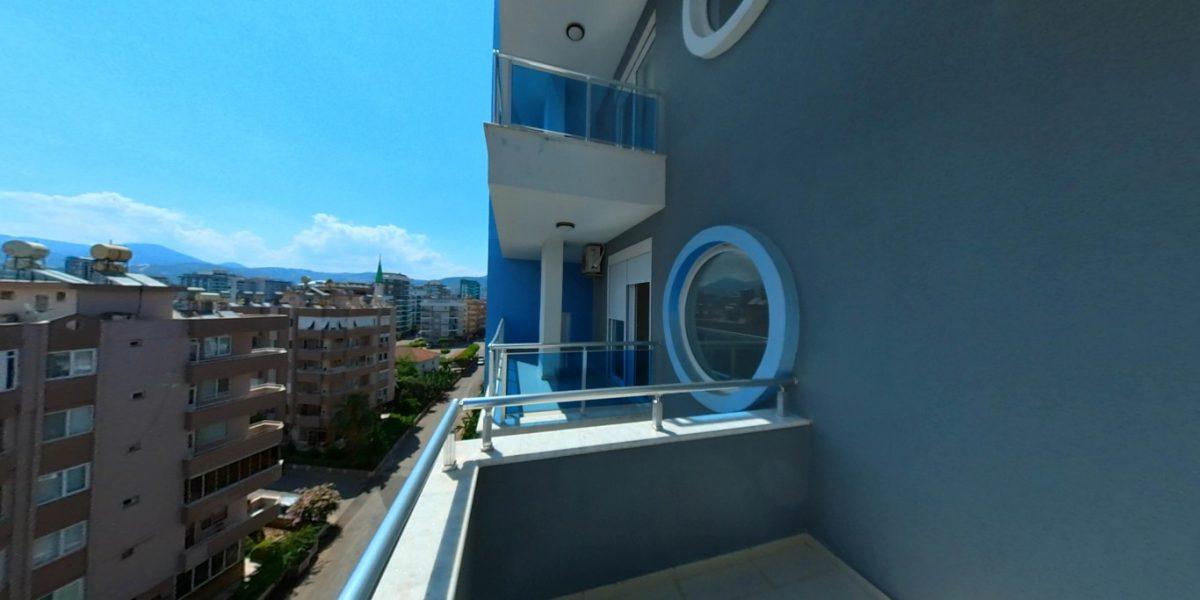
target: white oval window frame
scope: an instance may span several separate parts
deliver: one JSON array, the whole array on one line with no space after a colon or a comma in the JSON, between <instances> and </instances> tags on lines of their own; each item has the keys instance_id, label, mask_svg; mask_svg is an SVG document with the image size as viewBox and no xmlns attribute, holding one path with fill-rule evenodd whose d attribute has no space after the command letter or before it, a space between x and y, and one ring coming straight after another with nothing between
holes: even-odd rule
<instances>
[{"instance_id":1,"label":"white oval window frame","mask_svg":"<svg viewBox=\"0 0 1200 600\"><path fill-rule=\"evenodd\" d=\"M699 231L681 250L669 274L663 298L663 329L669 359L679 381L689 383L712 381L695 358L687 337L685 320L687 296L698 271L708 260L731 247L741 251L750 259L762 280L767 297L768 321L768 343L752 379L771 379L789 376L792 372L798 347L799 329L798 296L792 275L782 252L763 235L748 227L722 225ZM725 392L694 392L691 396L712 411L722 413L746 410L757 402L768 389L755 387Z\"/></svg>"},{"instance_id":2,"label":"white oval window frame","mask_svg":"<svg viewBox=\"0 0 1200 600\"><path fill-rule=\"evenodd\" d=\"M682 19L683 34L685 45L692 54L705 59L712 59L725 52L738 42L754 23L767 5L768 0L742 0L738 7L725 23L718 30L713 30L708 16L707 0L682 0Z\"/></svg>"}]
</instances>

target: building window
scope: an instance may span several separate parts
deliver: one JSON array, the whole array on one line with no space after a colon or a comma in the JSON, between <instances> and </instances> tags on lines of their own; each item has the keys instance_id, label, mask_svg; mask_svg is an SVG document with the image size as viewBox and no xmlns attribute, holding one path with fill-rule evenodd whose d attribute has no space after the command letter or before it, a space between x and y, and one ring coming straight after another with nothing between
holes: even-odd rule
<instances>
[{"instance_id":1,"label":"building window","mask_svg":"<svg viewBox=\"0 0 1200 600\"><path fill-rule=\"evenodd\" d=\"M36 539L33 544L33 566L37 567L48 563L79 550L86 545L87 533L87 520L75 524Z\"/></svg>"},{"instance_id":2,"label":"building window","mask_svg":"<svg viewBox=\"0 0 1200 600\"><path fill-rule=\"evenodd\" d=\"M50 593L40 597L38 600L84 600L85 596L85 579L81 577L61 587Z\"/></svg>"},{"instance_id":3,"label":"building window","mask_svg":"<svg viewBox=\"0 0 1200 600\"><path fill-rule=\"evenodd\" d=\"M16 388L18 384L19 360L19 350L13 349L0 351L0 391L8 391Z\"/></svg>"},{"instance_id":4,"label":"building window","mask_svg":"<svg viewBox=\"0 0 1200 600\"><path fill-rule=\"evenodd\" d=\"M0 588L7 584L7 548L3 549L0 549Z\"/></svg>"},{"instance_id":5,"label":"building window","mask_svg":"<svg viewBox=\"0 0 1200 600\"><path fill-rule=\"evenodd\" d=\"M683 326L687 339L688 354L695 367L713 380L743 379L752 378L762 358L766 345L768 329L767 301L762 278L744 252L734 247L721 245L697 265L685 294Z\"/></svg>"},{"instance_id":6,"label":"building window","mask_svg":"<svg viewBox=\"0 0 1200 600\"><path fill-rule=\"evenodd\" d=\"M176 576L175 598L183 598L209 581L217 577L230 568L241 566L241 557L240 544L236 543L210 556L208 560L201 563L192 569L179 574Z\"/></svg>"},{"instance_id":7,"label":"building window","mask_svg":"<svg viewBox=\"0 0 1200 600\"><path fill-rule=\"evenodd\" d=\"M39 294L35 296L34 310L40 312L46 312L49 308L49 297L50 296L46 295Z\"/></svg>"},{"instance_id":8,"label":"building window","mask_svg":"<svg viewBox=\"0 0 1200 600\"><path fill-rule=\"evenodd\" d=\"M53 352L47 354L46 365L46 379L58 379L95 374L96 366L96 349L80 349L67 351Z\"/></svg>"},{"instance_id":9,"label":"building window","mask_svg":"<svg viewBox=\"0 0 1200 600\"><path fill-rule=\"evenodd\" d=\"M777 378L793 370L799 334L795 287L782 255L769 241L750 231L733 226L719 226L703 230L683 247L670 273L663 298L663 325L670 361L681 382ZM697 392L692 396L714 411L727 412L747 409L764 394L764 388L745 388L730 392Z\"/></svg>"},{"instance_id":10,"label":"building window","mask_svg":"<svg viewBox=\"0 0 1200 600\"><path fill-rule=\"evenodd\" d=\"M195 445L200 448L204 448L222 440L227 436L227 426L226 422L222 421L204 426L197 431L195 437Z\"/></svg>"},{"instance_id":11,"label":"building window","mask_svg":"<svg viewBox=\"0 0 1200 600\"><path fill-rule=\"evenodd\" d=\"M682 23L685 46L695 55L707 59L715 58L732 47L750 28L765 8L768 0L683 0L683 14Z\"/></svg>"},{"instance_id":12,"label":"building window","mask_svg":"<svg viewBox=\"0 0 1200 600\"><path fill-rule=\"evenodd\" d=\"M227 356L231 354L231 336L226 335L204 338L203 343L203 358L207 359L209 358Z\"/></svg>"},{"instance_id":13,"label":"building window","mask_svg":"<svg viewBox=\"0 0 1200 600\"><path fill-rule=\"evenodd\" d=\"M199 406L205 406L216 402L228 395L230 388L230 380L227 378L219 378L217 379L205 380L201 382L199 393ZM191 400L191 394L188 399Z\"/></svg>"},{"instance_id":14,"label":"building window","mask_svg":"<svg viewBox=\"0 0 1200 600\"><path fill-rule=\"evenodd\" d=\"M200 343L198 339L193 338L189 340L189 361L194 362L199 360L200 356Z\"/></svg>"},{"instance_id":15,"label":"building window","mask_svg":"<svg viewBox=\"0 0 1200 600\"><path fill-rule=\"evenodd\" d=\"M36 504L41 505L81 492L88 489L90 477L90 463L85 463L73 467L39 476L36 487Z\"/></svg>"},{"instance_id":16,"label":"building window","mask_svg":"<svg viewBox=\"0 0 1200 600\"><path fill-rule=\"evenodd\" d=\"M184 483L185 503L191 503L260 472L271 468L277 465L280 459L280 448L276 446L202 474L188 479Z\"/></svg>"},{"instance_id":17,"label":"building window","mask_svg":"<svg viewBox=\"0 0 1200 600\"><path fill-rule=\"evenodd\" d=\"M47 442L83 434L93 431L94 406L88 405L61 411L45 414L43 418L42 435L42 441Z\"/></svg>"}]
</instances>

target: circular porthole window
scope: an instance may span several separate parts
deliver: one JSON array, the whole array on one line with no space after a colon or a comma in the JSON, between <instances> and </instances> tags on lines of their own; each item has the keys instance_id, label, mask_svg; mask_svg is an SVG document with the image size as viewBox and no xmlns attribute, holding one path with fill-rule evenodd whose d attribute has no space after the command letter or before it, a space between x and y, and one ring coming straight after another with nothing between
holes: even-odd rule
<instances>
[{"instance_id":1,"label":"circular porthole window","mask_svg":"<svg viewBox=\"0 0 1200 600\"><path fill-rule=\"evenodd\" d=\"M670 273L664 298L664 327L668 352L673 368L681 381L692 382L773 378L784 376L792 370L798 339L795 286L781 254L768 240L748 229L731 226L719 226L700 231L681 251ZM745 410L762 396L764 388L749 388L726 392L708 392L693 394L701 403L717 412Z\"/></svg>"},{"instance_id":2,"label":"circular porthole window","mask_svg":"<svg viewBox=\"0 0 1200 600\"><path fill-rule=\"evenodd\" d=\"M683 31L685 44L691 53L702 58L711 59L721 54L733 46L749 29L764 9L769 0L683 0Z\"/></svg>"}]
</instances>

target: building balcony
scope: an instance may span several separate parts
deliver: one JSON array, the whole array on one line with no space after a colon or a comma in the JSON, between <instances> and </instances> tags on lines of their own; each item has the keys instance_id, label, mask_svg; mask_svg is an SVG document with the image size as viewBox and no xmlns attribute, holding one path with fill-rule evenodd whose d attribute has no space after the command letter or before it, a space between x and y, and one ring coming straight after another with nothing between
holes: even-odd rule
<instances>
[{"instance_id":1,"label":"building balcony","mask_svg":"<svg viewBox=\"0 0 1200 600\"><path fill-rule=\"evenodd\" d=\"M654 91L499 53L495 56L493 121L484 125L488 154L489 189L501 250L506 258L533 259L540 257L541 244L549 236L558 235L557 222L571 222L575 229L565 234L567 244L604 243L665 207L666 157L658 152L661 145L660 121L661 99Z\"/></svg>"},{"instance_id":2,"label":"building balcony","mask_svg":"<svg viewBox=\"0 0 1200 600\"><path fill-rule=\"evenodd\" d=\"M279 384L264 384L252 388L245 394L238 396L231 396L213 399L198 399L196 408L185 413L185 429L194 430L215 422L224 421L238 415L255 414L268 410L282 408L286 401L286 386Z\"/></svg>"},{"instance_id":3,"label":"building balcony","mask_svg":"<svg viewBox=\"0 0 1200 600\"><path fill-rule=\"evenodd\" d=\"M268 497L260 497L248 502L249 511L243 519L234 522L227 518L224 522L213 527L183 553L179 570L186 570L192 568L213 554L226 548L232 544L261 529L280 516L282 510L276 499Z\"/></svg>"},{"instance_id":4,"label":"building balcony","mask_svg":"<svg viewBox=\"0 0 1200 600\"><path fill-rule=\"evenodd\" d=\"M184 460L185 477L193 477L242 458L278 445L282 442L283 432L283 423L278 421L261 421L250 426L244 438L226 442L210 448L197 449L192 457Z\"/></svg>"},{"instance_id":5,"label":"building balcony","mask_svg":"<svg viewBox=\"0 0 1200 600\"><path fill-rule=\"evenodd\" d=\"M186 370L187 381L193 385L205 380L229 377L240 374L251 373L275 369L277 373L283 373L288 368L287 349L277 348L259 348L246 353L211 358L188 363Z\"/></svg>"},{"instance_id":6,"label":"building balcony","mask_svg":"<svg viewBox=\"0 0 1200 600\"><path fill-rule=\"evenodd\" d=\"M649 342L608 342L604 341L552 344L520 343L494 343L489 345L488 372L485 376L490 395L504 396L644 385L651 381L650 367L653 363L654 345ZM587 415L593 418L642 418L647 414L649 397L629 397L590 402L551 403L506 407L493 413L502 433L515 428L555 426Z\"/></svg>"},{"instance_id":7,"label":"building balcony","mask_svg":"<svg viewBox=\"0 0 1200 600\"><path fill-rule=\"evenodd\" d=\"M383 326L376 324L374 325L362 325L354 327L321 329L301 329L296 331L296 337L300 339L333 339L342 338L351 335L360 335L368 333L385 333L390 331L391 325Z\"/></svg>"},{"instance_id":8,"label":"building balcony","mask_svg":"<svg viewBox=\"0 0 1200 600\"><path fill-rule=\"evenodd\" d=\"M621 422L578 420L569 426L497 437L454 442L455 404L440 421L372 545L362 558L343 593L344 598L393 598L588 597L759 597L880 599L887 597L838 558L806 529L804 521L812 431L811 421L785 411L785 399L796 380L778 379L621 387L464 400L458 408L493 408L504 405L653 396L659 408L646 419ZM688 414L664 419L661 398L732 389L763 389L765 406L727 414ZM510 521L497 515L537 514L539 525L514 536Z\"/></svg>"},{"instance_id":9,"label":"building balcony","mask_svg":"<svg viewBox=\"0 0 1200 600\"><path fill-rule=\"evenodd\" d=\"M189 337L200 338L240 332L260 332L285 330L289 325L289 317L282 315L253 315L243 314L235 317L187 318Z\"/></svg>"},{"instance_id":10,"label":"building balcony","mask_svg":"<svg viewBox=\"0 0 1200 600\"><path fill-rule=\"evenodd\" d=\"M223 504L227 504L234 498L245 497L257 490L265 487L278 480L282 475L282 460L265 469L252 474L216 491L183 506L181 513L182 521L186 524L208 515L218 508Z\"/></svg>"}]
</instances>

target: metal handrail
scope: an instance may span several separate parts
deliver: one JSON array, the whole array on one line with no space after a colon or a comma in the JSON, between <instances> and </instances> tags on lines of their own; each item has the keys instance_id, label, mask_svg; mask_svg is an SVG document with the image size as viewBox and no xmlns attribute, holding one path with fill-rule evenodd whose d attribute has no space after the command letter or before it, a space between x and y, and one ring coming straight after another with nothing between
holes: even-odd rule
<instances>
[{"instance_id":1,"label":"metal handrail","mask_svg":"<svg viewBox=\"0 0 1200 600\"><path fill-rule=\"evenodd\" d=\"M491 408L502 406L520 406L533 404L575 402L625 398L639 396L656 396L695 392L708 392L761 387L765 388L794 385L798 382L794 377L764 379L746 379L689 383L658 384L638 386L599 388L592 389L521 394L506 396L469 398L461 400L464 409Z\"/></svg>"},{"instance_id":2,"label":"metal handrail","mask_svg":"<svg viewBox=\"0 0 1200 600\"><path fill-rule=\"evenodd\" d=\"M593 82L606 86L634 92L647 97L661 98L661 93L651 88L604 77L596 76L533 60L505 53L498 50L492 50L497 59L509 61L511 63L581 81Z\"/></svg>"},{"instance_id":3,"label":"metal handrail","mask_svg":"<svg viewBox=\"0 0 1200 600\"><path fill-rule=\"evenodd\" d=\"M497 367L496 362L497 358L493 348L498 345L503 343L505 328L505 319L501 318L491 340L486 344L487 362L487 382L485 390L485 394L489 396L493 395L496 389L497 377Z\"/></svg>"},{"instance_id":4,"label":"metal handrail","mask_svg":"<svg viewBox=\"0 0 1200 600\"><path fill-rule=\"evenodd\" d=\"M412 471L405 480L398 494L339 595L339 600L366 600L372 597L432 470L440 450L443 454L445 471L457 469L453 431L458 416L464 408L481 408L487 417L494 407L519 405L543 402L566 402L644 396L653 396L652 418L656 429L662 430L662 397L669 394L737 389L778 387L776 413L783 416L784 387L797 385L796 377L783 378L668 384L611 388L451 400L446 411L426 446L422 450ZM481 450L490 451L491 418L485 418Z\"/></svg>"},{"instance_id":5,"label":"metal handrail","mask_svg":"<svg viewBox=\"0 0 1200 600\"><path fill-rule=\"evenodd\" d=\"M657 344L649 341L598 341L594 342L560 343L541 344L537 343L508 343L495 345L495 349L514 353L519 352L533 352L575 350L590 350L600 348L653 348Z\"/></svg>"},{"instance_id":6,"label":"metal handrail","mask_svg":"<svg viewBox=\"0 0 1200 600\"><path fill-rule=\"evenodd\" d=\"M451 400L444 415L431 436L429 444L422 451L412 471L407 477L395 500L383 519L339 595L339 600L364 600L371 598L383 574L385 568L435 464L438 452L435 448L445 445L452 450L454 441L451 434L461 409L460 400Z\"/></svg>"}]
</instances>

